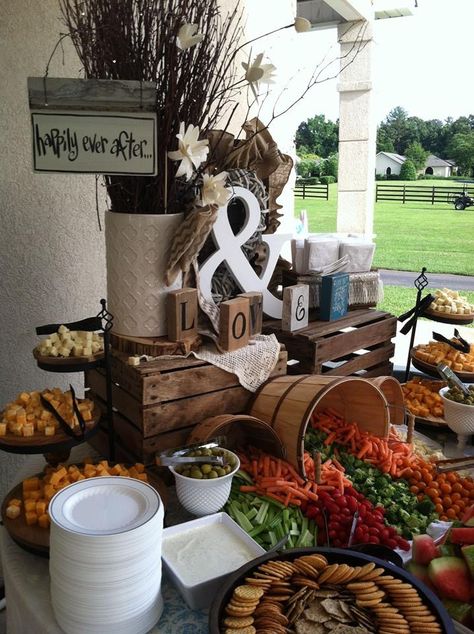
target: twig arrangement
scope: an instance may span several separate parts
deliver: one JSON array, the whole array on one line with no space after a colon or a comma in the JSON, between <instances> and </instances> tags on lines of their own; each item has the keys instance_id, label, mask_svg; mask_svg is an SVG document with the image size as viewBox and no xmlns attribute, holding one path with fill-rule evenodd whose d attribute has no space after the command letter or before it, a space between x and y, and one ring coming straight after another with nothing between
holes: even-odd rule
<instances>
[{"instance_id":1,"label":"twig arrangement","mask_svg":"<svg viewBox=\"0 0 474 634\"><path fill-rule=\"evenodd\" d=\"M205 207L200 189L205 181L224 169L216 158L217 143L225 137L241 101L242 91L247 89L247 112L242 124L249 120L251 111L257 106L259 112L269 93L262 93L260 80L263 74L273 72L274 66L262 64L262 54L255 68L249 56L244 77L236 62L243 48L279 30L298 26L298 18L292 23L243 43L244 26L239 0L233 11L223 16L216 0L59 0L62 17L82 64L86 78L133 80L152 82L156 84L157 146L163 150L158 153L158 174L154 177L132 176L104 176L112 211L128 213L173 213L190 211L197 203ZM364 37L365 25L359 26L355 40L346 54L328 61L324 59L315 69L302 93L290 99L290 104L277 109L282 93L276 98L269 122L263 124L255 118L255 130L247 128L246 141L238 140L239 150L295 105L316 85L335 77L350 65L365 44ZM180 152L168 152L176 147L176 136L184 136L183 124L196 127L200 139L205 139L219 125L216 141L197 163L192 161L194 169L185 171L170 160L169 156ZM197 45L181 46L179 40L184 25L190 27ZM339 67L329 75L325 75L335 63ZM227 152L227 159L234 153L231 147Z\"/></svg>"},{"instance_id":2,"label":"twig arrangement","mask_svg":"<svg viewBox=\"0 0 474 634\"><path fill-rule=\"evenodd\" d=\"M86 78L135 80L155 82L157 90L156 110L158 147L170 148L182 121L199 127L203 136L232 110L237 96L235 60L243 30L242 18L238 3L233 11L223 18L220 13L217 0L59 0L63 19L83 66ZM195 199L194 183L174 178L176 169L167 169L167 154L164 150L158 156L158 175L154 177L140 177L106 176L106 184L112 211L134 213L172 213L184 210ZM175 45L178 32L184 23L196 24L199 32L204 36L199 45L182 51Z\"/></svg>"}]
</instances>

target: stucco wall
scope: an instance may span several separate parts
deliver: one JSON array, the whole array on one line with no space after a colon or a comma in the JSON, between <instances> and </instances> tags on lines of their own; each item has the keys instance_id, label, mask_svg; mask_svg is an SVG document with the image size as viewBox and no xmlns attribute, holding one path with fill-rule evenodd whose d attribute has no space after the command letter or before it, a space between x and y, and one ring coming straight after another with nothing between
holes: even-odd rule
<instances>
[{"instance_id":1,"label":"stucco wall","mask_svg":"<svg viewBox=\"0 0 474 634\"><path fill-rule=\"evenodd\" d=\"M98 302L105 292L104 257L104 238L98 228L95 205L95 178L90 176L33 174L27 92L27 76L43 76L47 61L63 27L58 22L58 0L16 0L12 2L2 2L2 18L0 22L0 78L1 82L0 117L0 136L4 149L0 156L0 204L2 223L0 234L1 271L0 276L0 314L1 334L0 357L0 404L16 396L19 391L53 386L66 387L72 380L76 386L82 385L82 375L49 374L38 369L32 356L32 350L36 342L35 326L54 321L68 321L96 314L100 308ZM50 68L50 76L79 76L79 61L71 48L65 41L63 66L61 50L57 53ZM0 452L0 500L13 469L22 458Z\"/></svg>"}]
</instances>

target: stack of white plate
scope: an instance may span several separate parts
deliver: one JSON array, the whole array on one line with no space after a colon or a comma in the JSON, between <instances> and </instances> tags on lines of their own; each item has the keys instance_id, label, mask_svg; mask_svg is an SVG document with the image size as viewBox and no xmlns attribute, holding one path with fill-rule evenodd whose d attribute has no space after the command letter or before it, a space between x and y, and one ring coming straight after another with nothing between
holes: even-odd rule
<instances>
[{"instance_id":1,"label":"stack of white plate","mask_svg":"<svg viewBox=\"0 0 474 634\"><path fill-rule=\"evenodd\" d=\"M51 599L54 613L61 628L68 634L144 634L152 628L161 616L163 605L161 594L161 548L164 510L162 502L157 492L150 486L142 481L121 477L98 477L77 482L58 492L51 501L49 508L51 520L50 555Z\"/></svg>"}]
</instances>

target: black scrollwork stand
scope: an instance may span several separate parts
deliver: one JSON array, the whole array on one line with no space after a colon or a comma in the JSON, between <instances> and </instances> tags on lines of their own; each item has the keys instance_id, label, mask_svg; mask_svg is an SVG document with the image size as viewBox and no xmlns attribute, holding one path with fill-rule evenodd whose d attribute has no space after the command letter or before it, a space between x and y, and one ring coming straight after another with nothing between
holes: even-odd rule
<instances>
[{"instance_id":1,"label":"black scrollwork stand","mask_svg":"<svg viewBox=\"0 0 474 634\"><path fill-rule=\"evenodd\" d=\"M113 397L111 363L110 346L110 332L113 326L113 315L107 310L106 299L100 299L101 310L96 316L65 324L64 325L71 330L96 331L103 331L104 351L103 357L92 360L71 359L71 362L57 365L52 362L48 363L48 359L44 357L37 359L38 366L44 370L52 372L81 372L96 367L104 367L106 377L106 413L109 447L108 460L115 461L115 439L113 415ZM55 333L61 324L49 324L36 328L36 333L41 336ZM50 454L44 455L48 461L54 457Z\"/></svg>"},{"instance_id":2,"label":"black scrollwork stand","mask_svg":"<svg viewBox=\"0 0 474 634\"><path fill-rule=\"evenodd\" d=\"M414 285L417 290L416 303L414 309L413 324L411 330L410 341L405 373L404 382L408 382L411 364L411 352L414 342L416 333L417 321L421 311L420 308L422 292L428 284L428 280L425 274L427 269L423 267L419 276L414 280Z\"/></svg>"}]
</instances>

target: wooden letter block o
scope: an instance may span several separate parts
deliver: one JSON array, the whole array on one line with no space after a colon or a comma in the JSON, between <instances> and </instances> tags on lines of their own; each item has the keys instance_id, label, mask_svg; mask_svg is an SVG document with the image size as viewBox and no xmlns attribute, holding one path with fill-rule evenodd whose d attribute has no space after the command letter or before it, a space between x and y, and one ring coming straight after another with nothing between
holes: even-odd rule
<instances>
[{"instance_id":1,"label":"wooden letter block o","mask_svg":"<svg viewBox=\"0 0 474 634\"><path fill-rule=\"evenodd\" d=\"M250 336L250 303L248 299L239 297L234 299L220 303L220 326L219 345L226 351L233 351L245 346L248 344Z\"/></svg>"},{"instance_id":2,"label":"wooden letter block o","mask_svg":"<svg viewBox=\"0 0 474 634\"><path fill-rule=\"evenodd\" d=\"M305 284L284 287L283 298L283 306L282 329L283 330L292 332L306 327L308 324L309 300L309 286Z\"/></svg>"},{"instance_id":3,"label":"wooden letter block o","mask_svg":"<svg viewBox=\"0 0 474 634\"><path fill-rule=\"evenodd\" d=\"M168 337L170 341L182 341L186 339L196 337L197 333L197 307L198 303L197 296L197 290L192 288L184 288L169 292L167 299L167 321Z\"/></svg>"}]
</instances>

